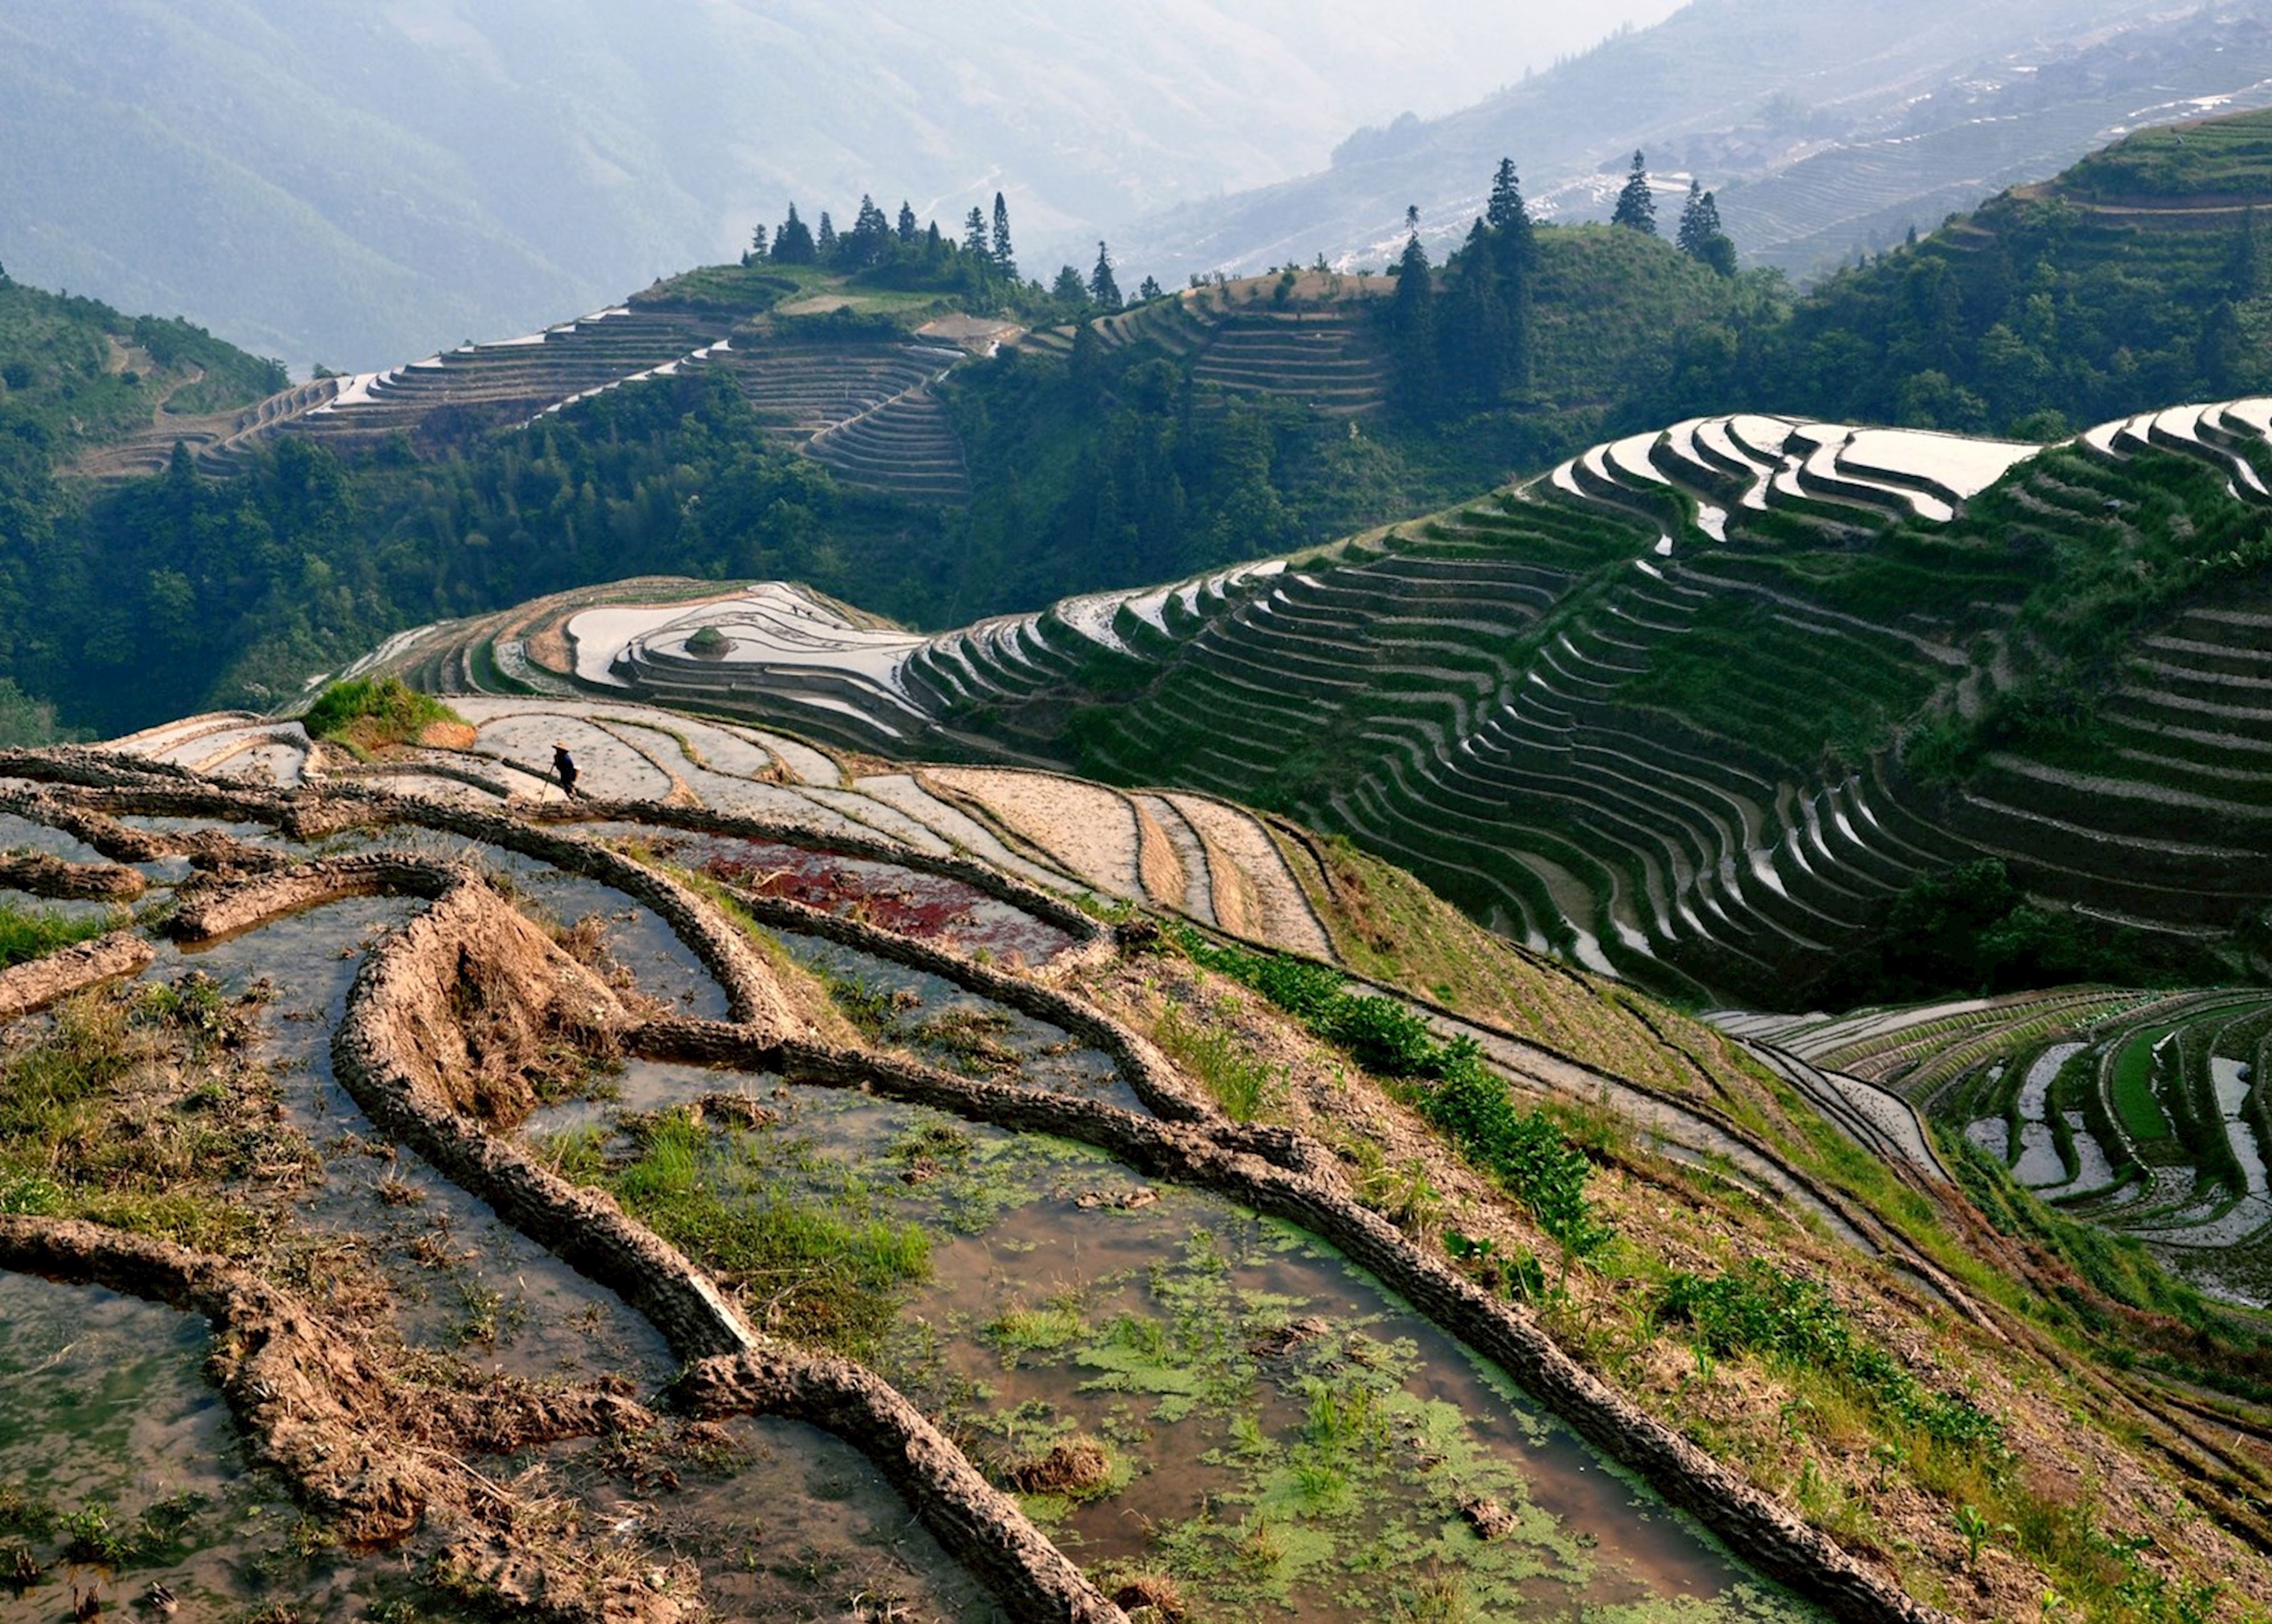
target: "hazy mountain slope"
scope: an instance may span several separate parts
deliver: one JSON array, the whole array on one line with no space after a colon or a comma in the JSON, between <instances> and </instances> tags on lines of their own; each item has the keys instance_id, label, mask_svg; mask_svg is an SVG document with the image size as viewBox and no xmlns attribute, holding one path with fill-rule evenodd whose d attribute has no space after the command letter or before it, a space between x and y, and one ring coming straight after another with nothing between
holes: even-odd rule
<instances>
[{"instance_id":1,"label":"hazy mountain slope","mask_svg":"<svg viewBox=\"0 0 2272 1624\"><path fill-rule=\"evenodd\" d=\"M587 309L662 272L737 249L753 221L777 220L788 197L848 217L863 191L953 220L1005 189L1030 258L1092 249L1100 224L1184 197L1258 183L1312 166L1349 127L1411 105L1447 108L1519 71L1527 53L1579 44L1616 14L1540 30L1474 0L1456 0L1385 31L1356 0L1235 6L1212 0L1076 15L1034 3L945 9L897 0L648 8L632 28L597 0L398 0L385 5L313 8L280 0L16 0L0 14L0 256L19 275L138 308L185 311L236 341L305 363L369 367ZM1646 16L1659 0L1633 0L1617 10Z\"/></svg>"},{"instance_id":2,"label":"hazy mountain slope","mask_svg":"<svg viewBox=\"0 0 2272 1624\"><path fill-rule=\"evenodd\" d=\"M2127 123L2171 116L2173 98L2233 94L2261 103L2272 61L2257 5L2173 18L2149 0L2017 1L1988 8L1943 0L1876 4L1849 0L1697 0L1661 26L1626 36L1448 118L1362 132L1342 146L1331 169L1242 197L1168 211L1123 235L1132 256L1173 267L1250 265L1325 252L1379 260L1416 200L1431 233L1448 237L1466 228L1498 157L1513 154L1536 201L1563 216L1600 217L1636 144L1670 185L1692 168L1721 190L1723 212L1741 246L1761 260L1804 268L1869 235L1897 236L1913 216L1925 225L2014 179L2051 172Z\"/></svg>"}]
</instances>

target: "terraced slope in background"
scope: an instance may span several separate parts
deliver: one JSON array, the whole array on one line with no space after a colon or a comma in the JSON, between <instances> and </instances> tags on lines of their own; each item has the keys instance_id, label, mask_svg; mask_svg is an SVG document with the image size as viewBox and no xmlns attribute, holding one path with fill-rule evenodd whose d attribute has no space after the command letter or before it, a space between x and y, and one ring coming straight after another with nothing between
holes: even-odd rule
<instances>
[{"instance_id":1,"label":"terraced slope in background","mask_svg":"<svg viewBox=\"0 0 2272 1624\"><path fill-rule=\"evenodd\" d=\"M968 496L960 445L932 389L968 354L962 348L886 333L847 338L817 322L768 318L763 307L780 289L752 286L742 299L683 298L670 284L626 303L524 337L466 346L393 369L294 386L243 410L187 422L168 417L83 463L80 472L104 477L127 477L162 468L177 438L187 444L205 473L235 473L251 450L282 435L303 437L337 450L368 453L397 442L428 453L463 445L492 430L512 428L623 385L712 370L734 380L781 443L826 463L843 482L919 501L958 503Z\"/></svg>"},{"instance_id":2,"label":"terraced slope in background","mask_svg":"<svg viewBox=\"0 0 2272 1624\"><path fill-rule=\"evenodd\" d=\"M1930 1113L1958 1155L2007 1168L2014 1179L2063 1212L2141 1241L2172 1271L2218 1294L2261 1305L2272 1300L2272 1191L2266 1172L2272 1129L2264 1079L2272 1040L2272 999L2259 989L2158 992L2084 988L1984 1000L1860 1012L1840 1019L1723 1015L1725 1027L1811 1064L1894 1088Z\"/></svg>"},{"instance_id":3,"label":"terraced slope in background","mask_svg":"<svg viewBox=\"0 0 2272 1624\"><path fill-rule=\"evenodd\" d=\"M2272 762L2263 645L2272 614L2260 576L2269 402L2246 401L2149 415L2052 449L1751 416L1691 422L1593 450L1528 484L1416 525L1163 588L1086 598L928 640L863 630L811 600L791 634L740 600L580 616L572 600L428 637L455 677L428 666L433 685L607 689L778 720L849 745L906 757L948 751L1072 767L1117 783L1200 789L1339 832L1412 870L1495 929L1645 981L1776 1004L1835 981L1849 955L1879 940L1895 901L1930 877L1993 858L2035 902L2153 965L2199 974L2238 968L2272 891L2261 784ZM708 625L729 646L697 656L686 640Z\"/></svg>"},{"instance_id":4,"label":"terraced slope in background","mask_svg":"<svg viewBox=\"0 0 2272 1624\"><path fill-rule=\"evenodd\" d=\"M889 773L780 733L604 700L462 700L473 737L362 759L259 717L195 717L102 752L8 754L15 885L144 899L93 946L0 971L0 1013L92 987L53 1016L16 1014L4 1064L30 1066L114 1011L172 1065L90 1096L105 1145L170 1145L178 1090L209 1133L270 1124L245 1158L55 1157L42 1119L0 1119L0 1172L21 1216L0 1219L0 1294L23 1269L176 1302L187 1276L228 1334L216 1366L246 1448L345 1549L264 1564L259 1519L190 1515L175 1541L106 1556L121 1589L159 1577L203 1605L372 1605L421 1575L415 1602L624 1620L831 1605L828 1582L914 1617L1117 1620L1167 1600L1190 1616L1387 1617L1454 1592L1505 1614L1592 1607L1707 1620L2032 1618L2047 1587L2101 1619L2261 1613L2272 1585L2249 1555L2272 1471L2245 1387L2264 1340L2155 1282L2073 1276L2069 1237L2013 1246L1943 1177L1917 1119L1890 1096L1816 1081L1703 1025L1476 931L1394 871L1199 795L1135 795L993 767ZM1254 992L1319 959L1257 957L1271 939L1420 982L1361 1007L1418 1015L1466 1079L1374 1081L1375 1050L1321 1046L1314 1004ZM1521 1178L1502 1186L1437 1135L1455 1087L1549 1102L1547 1144L1583 1145L1586 1231ZM1603 1476L1555 1415L1797 1587L1775 1593ZM1798 1360L1732 1336L1712 1305L1791 1289L1820 1342ZM2086 1472L2113 1548L2061 1537L2055 1485ZM592 799L566 805L531 770L562 739L581 756ZM305 1122L320 1124L332 1174L311 1186L287 1177ZM316 1242L356 1246L354 1292L304 1273ZM1107 930L1067 896L1154 899ZM1784 1401L1794 1381L1848 1418L1820 1427ZM1967 1545L1965 1514L2013 1527L2005 1549ZM292 1325L243 1367L238 1326ZM152 1250L145 1212L201 1252ZM621 1052L595 1079L565 1055Z\"/></svg>"}]
</instances>

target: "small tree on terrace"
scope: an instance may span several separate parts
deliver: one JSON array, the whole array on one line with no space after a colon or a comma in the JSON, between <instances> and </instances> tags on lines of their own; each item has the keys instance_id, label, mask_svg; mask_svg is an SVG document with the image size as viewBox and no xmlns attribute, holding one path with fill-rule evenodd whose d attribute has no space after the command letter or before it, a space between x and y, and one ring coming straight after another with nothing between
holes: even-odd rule
<instances>
[{"instance_id":1,"label":"small tree on terrace","mask_svg":"<svg viewBox=\"0 0 2272 1624\"><path fill-rule=\"evenodd\" d=\"M1059 271L1051 288L1052 297L1064 303L1076 305L1087 303L1089 297L1088 287L1076 268L1066 264Z\"/></svg>"},{"instance_id":2,"label":"small tree on terrace","mask_svg":"<svg viewBox=\"0 0 2272 1624\"><path fill-rule=\"evenodd\" d=\"M1004 195L998 191L993 202L991 229L991 252L996 266L1005 278L1015 281L1017 274L1011 235L1009 216Z\"/></svg>"},{"instance_id":3,"label":"small tree on terrace","mask_svg":"<svg viewBox=\"0 0 2272 1624\"><path fill-rule=\"evenodd\" d=\"M751 249L744 260L744 264L763 259L768 256L768 228L760 223L753 230Z\"/></svg>"},{"instance_id":4,"label":"small tree on terrace","mask_svg":"<svg viewBox=\"0 0 2272 1624\"><path fill-rule=\"evenodd\" d=\"M895 235L899 242L904 244L912 244L916 241L920 229L916 217L909 203L904 199L897 217Z\"/></svg>"},{"instance_id":5,"label":"small tree on terrace","mask_svg":"<svg viewBox=\"0 0 2272 1624\"><path fill-rule=\"evenodd\" d=\"M1154 276L1147 275L1140 286L1138 296L1140 302L1149 302L1164 296L1165 290Z\"/></svg>"},{"instance_id":6,"label":"small tree on terrace","mask_svg":"<svg viewBox=\"0 0 2272 1624\"><path fill-rule=\"evenodd\" d=\"M1619 194L1612 217L1611 224L1654 236L1657 232L1654 195L1649 185L1645 154L1637 149L1633 154L1627 181Z\"/></svg>"},{"instance_id":7,"label":"small tree on terrace","mask_svg":"<svg viewBox=\"0 0 2272 1624\"><path fill-rule=\"evenodd\" d=\"M787 265L809 265L815 262L818 252L814 238L810 229L799 217L794 203L788 206L787 218L775 233L771 256L775 261Z\"/></svg>"},{"instance_id":8,"label":"small tree on terrace","mask_svg":"<svg viewBox=\"0 0 2272 1624\"><path fill-rule=\"evenodd\" d=\"M1114 274L1106 243L1100 240L1098 258L1088 280L1087 289L1090 297L1099 306L1109 311L1117 310L1122 305L1122 298Z\"/></svg>"},{"instance_id":9,"label":"small tree on terrace","mask_svg":"<svg viewBox=\"0 0 2272 1624\"><path fill-rule=\"evenodd\" d=\"M821 263L833 265L839 255L839 239L828 212L824 211L821 214L815 243L817 256Z\"/></svg>"}]
</instances>

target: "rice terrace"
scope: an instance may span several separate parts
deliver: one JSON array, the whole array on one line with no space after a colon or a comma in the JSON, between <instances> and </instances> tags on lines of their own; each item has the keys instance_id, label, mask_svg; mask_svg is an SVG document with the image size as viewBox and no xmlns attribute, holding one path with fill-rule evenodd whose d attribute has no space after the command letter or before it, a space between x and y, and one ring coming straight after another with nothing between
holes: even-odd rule
<instances>
[{"instance_id":1,"label":"rice terrace","mask_svg":"<svg viewBox=\"0 0 2272 1624\"><path fill-rule=\"evenodd\" d=\"M2143 0L1613 0L1599 19L1441 0L1398 19L1340 1L1066 19L990 5L660 8L635 42L609 7L236 7L223 19L98 0L1 21L0 650L0 1619L613 1624L2272 1624L2272 4L2167 9Z\"/></svg>"}]
</instances>

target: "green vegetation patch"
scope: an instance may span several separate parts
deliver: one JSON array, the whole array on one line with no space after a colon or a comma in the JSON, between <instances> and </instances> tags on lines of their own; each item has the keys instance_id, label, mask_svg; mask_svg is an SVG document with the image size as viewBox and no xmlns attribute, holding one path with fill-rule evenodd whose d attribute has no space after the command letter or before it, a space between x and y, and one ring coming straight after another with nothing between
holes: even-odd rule
<instances>
[{"instance_id":1,"label":"green vegetation patch","mask_svg":"<svg viewBox=\"0 0 2272 1624\"><path fill-rule=\"evenodd\" d=\"M1930 1393L1893 1358L1857 1333L1822 1284L1754 1259L1709 1279L1684 1272L1671 1276L1660 1293L1659 1310L1667 1319L1693 1326L1698 1344L1713 1355L1749 1354L1790 1366L1822 1373L1849 1384L1875 1409L1932 1441L1968 1448L2000 1447L2001 1425L1964 1396Z\"/></svg>"},{"instance_id":2,"label":"green vegetation patch","mask_svg":"<svg viewBox=\"0 0 2272 1624\"><path fill-rule=\"evenodd\" d=\"M1427 1119L1447 1134L1468 1159L1493 1174L1529 1209L1546 1233L1576 1254L1592 1253L1611 1238L1585 1194L1592 1164L1544 1110L1522 1111L1471 1038L1440 1039L1423 1018L1399 1001L1379 994L1353 994L1339 972L1299 960L1214 943L1189 925L1177 926L1177 940L1193 962L1257 991L1374 1074L1414 1085L1413 1102Z\"/></svg>"},{"instance_id":3,"label":"green vegetation patch","mask_svg":"<svg viewBox=\"0 0 2272 1624\"><path fill-rule=\"evenodd\" d=\"M427 729L437 724L466 725L462 717L438 700L409 688L398 676L389 675L378 677L353 679L327 686L303 716L303 724L311 737L337 738L362 751L415 742Z\"/></svg>"},{"instance_id":4,"label":"green vegetation patch","mask_svg":"<svg viewBox=\"0 0 2272 1624\"><path fill-rule=\"evenodd\" d=\"M42 957L65 947L97 937L124 924L123 910L71 913L59 909L35 908L12 902L0 902L0 969Z\"/></svg>"},{"instance_id":5,"label":"green vegetation patch","mask_svg":"<svg viewBox=\"0 0 2272 1624\"><path fill-rule=\"evenodd\" d=\"M2156 1044L2165 1038L2170 1029L2152 1029L2136 1034L2125 1045L2112 1066L2111 1082L2112 1100L2125 1130L2141 1142L2171 1139L2172 1128L2153 1088Z\"/></svg>"},{"instance_id":6,"label":"green vegetation patch","mask_svg":"<svg viewBox=\"0 0 2272 1624\"><path fill-rule=\"evenodd\" d=\"M605 1182L628 1211L744 1295L762 1324L800 1340L856 1356L873 1345L893 1320L906 1288L929 1276L930 1241L919 1224L890 1217L855 1182L826 1198L807 1197L780 1183L760 1136L737 1133L715 1141L688 1112L673 1110L634 1125L635 1159L607 1174ZM591 1171L588 1146L561 1157L564 1165Z\"/></svg>"}]
</instances>

